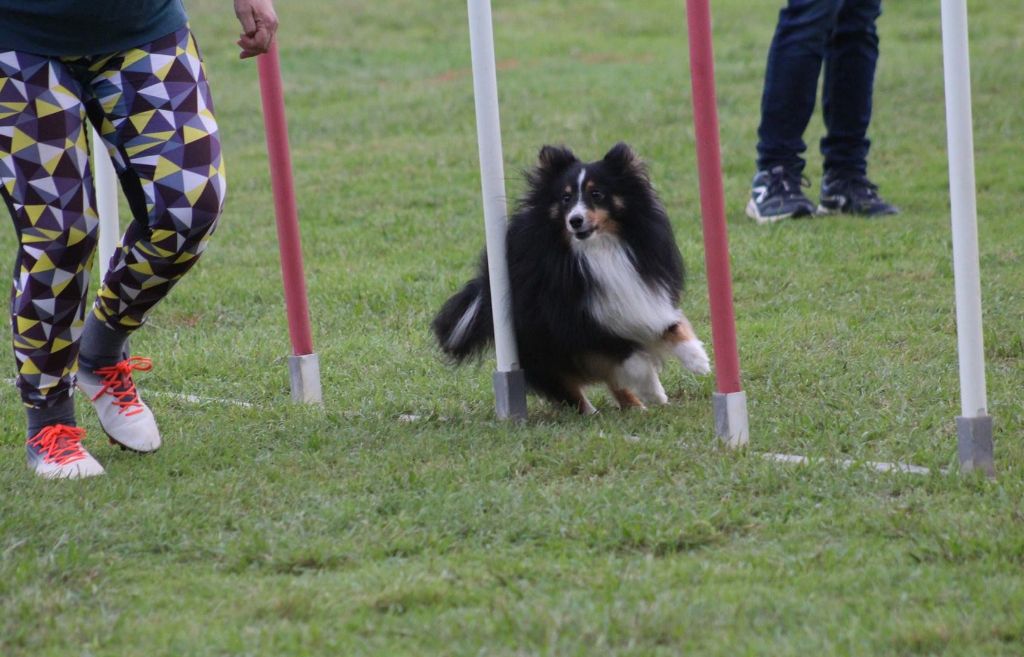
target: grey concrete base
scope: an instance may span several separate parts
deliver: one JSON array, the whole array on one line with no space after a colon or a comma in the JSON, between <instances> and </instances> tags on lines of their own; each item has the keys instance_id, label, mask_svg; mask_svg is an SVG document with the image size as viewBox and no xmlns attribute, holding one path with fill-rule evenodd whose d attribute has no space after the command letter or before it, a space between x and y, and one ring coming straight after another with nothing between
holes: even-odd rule
<instances>
[{"instance_id":1,"label":"grey concrete base","mask_svg":"<svg viewBox=\"0 0 1024 657\"><path fill-rule=\"evenodd\" d=\"M983 472L990 477L995 477L993 449L993 421L991 416L969 417L957 417L956 422L958 434L958 448L961 471L968 472L978 470Z\"/></svg>"},{"instance_id":2,"label":"grey concrete base","mask_svg":"<svg viewBox=\"0 0 1024 657\"><path fill-rule=\"evenodd\" d=\"M496 414L499 419L511 419L524 422L527 418L526 387L523 370L517 369L507 372L495 371L493 375L493 384L496 402Z\"/></svg>"},{"instance_id":3,"label":"grey concrete base","mask_svg":"<svg viewBox=\"0 0 1024 657\"><path fill-rule=\"evenodd\" d=\"M715 419L715 430L716 434L728 448L738 448L746 446L749 442L749 427L745 391L730 393L713 393L713 407Z\"/></svg>"},{"instance_id":4,"label":"grey concrete base","mask_svg":"<svg viewBox=\"0 0 1024 657\"><path fill-rule=\"evenodd\" d=\"M292 401L302 403L322 403L322 396L318 355L314 353L306 355L295 355L289 356L289 369Z\"/></svg>"}]
</instances>

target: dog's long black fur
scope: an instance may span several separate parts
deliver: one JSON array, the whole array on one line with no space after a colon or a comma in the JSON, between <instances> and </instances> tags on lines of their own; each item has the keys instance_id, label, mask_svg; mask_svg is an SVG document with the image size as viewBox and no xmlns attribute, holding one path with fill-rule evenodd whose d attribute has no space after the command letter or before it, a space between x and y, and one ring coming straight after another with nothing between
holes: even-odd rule
<instances>
[{"instance_id":1,"label":"dog's long black fur","mask_svg":"<svg viewBox=\"0 0 1024 657\"><path fill-rule=\"evenodd\" d=\"M536 166L526 173L528 188L510 220L507 236L507 249L515 332L521 366L530 388L555 402L576 403L570 383L590 383L587 359L596 356L620 363L641 347L631 336L615 335L595 320L588 308L588 300L597 291L586 261L573 251L565 220L566 193L586 166L586 176L606 191L602 200L587 199L589 209L604 211L611 222L610 228L628 247L633 265L645 283L665 289L673 304L678 304L684 281L684 268L668 217L651 184L646 167L626 144L620 142L599 161L584 164L566 147L543 146ZM442 350L458 363L485 350L494 340L487 261L484 253L477 276L445 303L431 324ZM468 316L475 303L476 312Z\"/></svg>"}]
</instances>

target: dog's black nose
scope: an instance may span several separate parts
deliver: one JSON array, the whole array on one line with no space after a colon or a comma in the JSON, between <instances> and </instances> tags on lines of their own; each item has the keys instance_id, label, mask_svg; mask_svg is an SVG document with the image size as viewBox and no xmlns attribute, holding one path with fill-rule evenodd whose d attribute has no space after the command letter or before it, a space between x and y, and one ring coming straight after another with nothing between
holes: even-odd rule
<instances>
[{"instance_id":1,"label":"dog's black nose","mask_svg":"<svg viewBox=\"0 0 1024 657\"><path fill-rule=\"evenodd\" d=\"M583 224L583 219L578 216L574 216L569 219L570 226L574 229L579 229Z\"/></svg>"}]
</instances>

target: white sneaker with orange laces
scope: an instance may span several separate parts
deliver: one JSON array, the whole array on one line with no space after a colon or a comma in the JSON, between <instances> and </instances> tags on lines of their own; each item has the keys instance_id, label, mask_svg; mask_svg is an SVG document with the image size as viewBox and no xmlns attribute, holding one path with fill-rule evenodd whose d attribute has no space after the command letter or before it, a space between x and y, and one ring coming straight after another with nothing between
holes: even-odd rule
<instances>
[{"instance_id":1,"label":"white sneaker with orange laces","mask_svg":"<svg viewBox=\"0 0 1024 657\"><path fill-rule=\"evenodd\" d=\"M45 427L26 441L26 448L29 468L34 470L36 474L44 478L60 479L64 478L73 479L101 475L105 472L101 464L93 458L81 444L86 432L84 428L58 424Z\"/></svg>"},{"instance_id":2,"label":"white sneaker with orange laces","mask_svg":"<svg viewBox=\"0 0 1024 657\"><path fill-rule=\"evenodd\" d=\"M144 453L156 451L161 445L161 437L152 412L139 395L132 378L132 370L147 371L153 369L150 358L132 357L111 366L99 368L90 372L80 371L77 378L77 387L89 397L99 417L100 424L112 443L132 451Z\"/></svg>"}]
</instances>

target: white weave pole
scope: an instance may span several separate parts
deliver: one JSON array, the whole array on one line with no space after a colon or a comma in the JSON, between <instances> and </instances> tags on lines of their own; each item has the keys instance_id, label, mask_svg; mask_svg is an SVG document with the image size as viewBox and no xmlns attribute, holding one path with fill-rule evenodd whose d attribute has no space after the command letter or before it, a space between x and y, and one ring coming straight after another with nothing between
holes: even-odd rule
<instances>
[{"instance_id":1,"label":"white weave pole","mask_svg":"<svg viewBox=\"0 0 1024 657\"><path fill-rule=\"evenodd\" d=\"M959 365L962 415L956 418L958 431L958 450L962 471L978 470L994 477L992 420L987 411L976 201L966 0L942 0L941 7L952 231Z\"/></svg>"},{"instance_id":2,"label":"white weave pole","mask_svg":"<svg viewBox=\"0 0 1024 657\"><path fill-rule=\"evenodd\" d=\"M113 165L98 133L93 128L92 139L93 147L92 151L93 159L94 185L96 193L96 207L99 218L99 239L100 281L104 279L111 259L120 239L117 181Z\"/></svg>"},{"instance_id":3,"label":"white weave pole","mask_svg":"<svg viewBox=\"0 0 1024 657\"><path fill-rule=\"evenodd\" d=\"M507 210L505 199L504 176L491 7L490 0L468 0L468 9L475 105L488 265L497 366L493 378L497 416L503 419L526 419L525 382L519 364L512 318L511 297L506 252Z\"/></svg>"}]
</instances>

